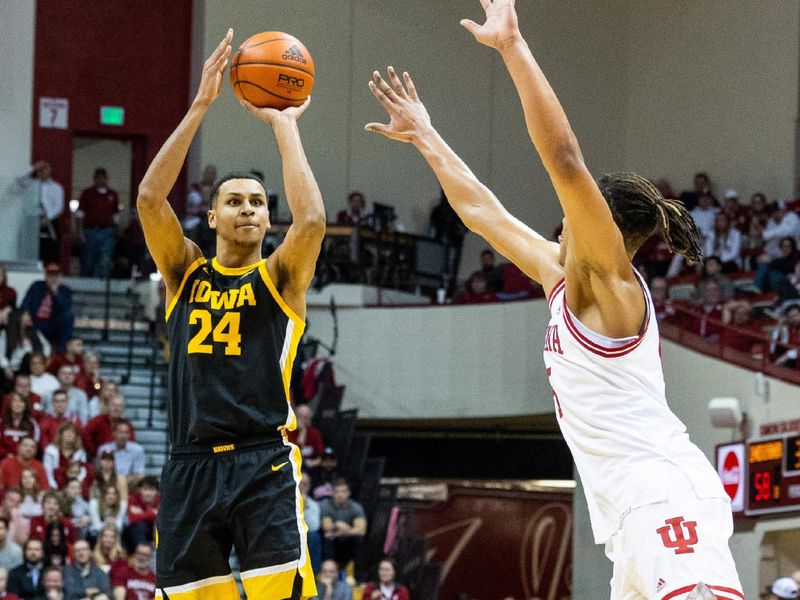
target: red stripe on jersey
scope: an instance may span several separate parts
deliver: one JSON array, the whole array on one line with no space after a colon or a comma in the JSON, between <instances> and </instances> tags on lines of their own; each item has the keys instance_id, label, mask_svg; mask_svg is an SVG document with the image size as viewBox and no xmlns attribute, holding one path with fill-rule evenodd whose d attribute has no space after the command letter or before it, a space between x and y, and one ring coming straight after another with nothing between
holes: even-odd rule
<instances>
[{"instance_id":1,"label":"red stripe on jersey","mask_svg":"<svg viewBox=\"0 0 800 600\"><path fill-rule=\"evenodd\" d=\"M663 596L660 600L669 600L683 594L687 594L696 588L696 584L677 589L670 592ZM743 594L735 589L726 587L709 585L708 588L716 592L723 592L734 596L739 599L744 600ZM726 596L722 596L715 594L719 600L734 600L729 598Z\"/></svg>"},{"instance_id":2,"label":"red stripe on jersey","mask_svg":"<svg viewBox=\"0 0 800 600\"><path fill-rule=\"evenodd\" d=\"M708 587L712 590L716 592L718 591L727 594L733 595L742 600L744 600L744 596L743 593L733 588L719 586L715 586L709 585ZM722 598L722 597L718 595L718 598Z\"/></svg>"},{"instance_id":3,"label":"red stripe on jersey","mask_svg":"<svg viewBox=\"0 0 800 600\"><path fill-rule=\"evenodd\" d=\"M618 347L607 347L597 343L584 336L573 322L572 317L566 303L566 298L564 298L564 311L565 321L568 330L580 344L592 352L606 358L613 358L623 356L631 352L639 346L648 330L650 322L650 317L649 302L646 306L646 322L642 333L633 340L626 344Z\"/></svg>"},{"instance_id":4,"label":"red stripe on jersey","mask_svg":"<svg viewBox=\"0 0 800 600\"><path fill-rule=\"evenodd\" d=\"M565 278L561 278L551 290L550 295L549 293L547 301L548 302L548 306L552 311L552 303L555 296L560 290L564 289L565 285Z\"/></svg>"}]
</instances>

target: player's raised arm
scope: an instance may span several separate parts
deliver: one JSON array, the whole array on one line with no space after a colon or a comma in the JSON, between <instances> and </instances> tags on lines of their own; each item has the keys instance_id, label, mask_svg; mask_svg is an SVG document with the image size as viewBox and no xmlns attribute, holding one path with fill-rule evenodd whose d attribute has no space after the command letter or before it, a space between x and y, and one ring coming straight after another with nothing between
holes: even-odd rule
<instances>
[{"instance_id":1,"label":"player's raised arm","mask_svg":"<svg viewBox=\"0 0 800 600\"><path fill-rule=\"evenodd\" d=\"M226 35L205 63L198 91L185 117L160 150L149 167L139 187L137 205L140 220L148 248L167 286L167 305L176 292L187 266L201 254L195 244L185 238L179 221L168 201L167 197L179 174L194 136L209 107L219 95L222 88L222 76L230 54L233 31L229 29Z\"/></svg>"},{"instance_id":2,"label":"player's raised arm","mask_svg":"<svg viewBox=\"0 0 800 600\"><path fill-rule=\"evenodd\" d=\"M393 68L389 67L389 82L385 81L376 70L369 84L370 90L390 116L390 124L371 123L366 125L366 130L381 133L388 138L413 144L422 154L435 173L450 203L468 228L484 238L496 249L532 278L541 283L548 293L562 275L563 270L558 262L558 245L547 241L508 212L489 189L479 181L467 166L445 142L431 124L430 118L418 95L410 76L404 72L402 82Z\"/></svg>"},{"instance_id":3,"label":"player's raised arm","mask_svg":"<svg viewBox=\"0 0 800 600\"><path fill-rule=\"evenodd\" d=\"M310 103L310 97L300 106L287 108L280 111L270 108L258 108L243 100L242 105L255 116L271 124L282 160L284 185L287 202L292 216L292 223L284 240L267 261L268 271L285 301L301 318L305 317L306 304L305 296L313 278L317 259L325 233L326 215L320 191L303 149L297 122Z\"/></svg>"},{"instance_id":4,"label":"player's raised arm","mask_svg":"<svg viewBox=\"0 0 800 600\"><path fill-rule=\"evenodd\" d=\"M508 68L520 97L529 134L553 183L573 235L569 245L567 260L567 271L574 267L613 274L625 280L634 281L622 236L612 217L611 212L598 187L585 164L576 138L559 101L520 33L513 0L480 0L486 15L486 22L482 26L466 19L460 23L472 33L478 42L498 50ZM577 265L569 265L574 260Z\"/></svg>"}]
</instances>

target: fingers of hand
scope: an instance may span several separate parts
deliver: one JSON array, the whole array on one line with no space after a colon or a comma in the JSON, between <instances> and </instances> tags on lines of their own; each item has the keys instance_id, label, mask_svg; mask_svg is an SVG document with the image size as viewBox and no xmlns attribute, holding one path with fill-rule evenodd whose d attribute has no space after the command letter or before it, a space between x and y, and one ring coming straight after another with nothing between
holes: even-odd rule
<instances>
[{"instance_id":1,"label":"fingers of hand","mask_svg":"<svg viewBox=\"0 0 800 600\"><path fill-rule=\"evenodd\" d=\"M389 130L389 126L385 124L377 123L369 123L365 125L365 130L371 132L384 133Z\"/></svg>"},{"instance_id":2,"label":"fingers of hand","mask_svg":"<svg viewBox=\"0 0 800 600\"><path fill-rule=\"evenodd\" d=\"M474 35L480 27L478 24L471 20L467 19L462 19L459 24L466 29Z\"/></svg>"},{"instance_id":3,"label":"fingers of hand","mask_svg":"<svg viewBox=\"0 0 800 600\"><path fill-rule=\"evenodd\" d=\"M419 98L415 86L411 77L408 72L404 72L403 76L408 94L413 100L419 100Z\"/></svg>"},{"instance_id":4,"label":"fingers of hand","mask_svg":"<svg viewBox=\"0 0 800 600\"><path fill-rule=\"evenodd\" d=\"M491 4L492 3L491 0L480 0L480 3L484 10L486 10Z\"/></svg>"},{"instance_id":5,"label":"fingers of hand","mask_svg":"<svg viewBox=\"0 0 800 600\"><path fill-rule=\"evenodd\" d=\"M379 88L374 81L370 81L368 84L370 90L377 100L384 104L388 104L391 102L384 93Z\"/></svg>"},{"instance_id":6,"label":"fingers of hand","mask_svg":"<svg viewBox=\"0 0 800 600\"><path fill-rule=\"evenodd\" d=\"M223 70L227 64L229 58L232 51L232 48L229 44L223 51L220 55L215 63L214 68L217 70Z\"/></svg>"},{"instance_id":7,"label":"fingers of hand","mask_svg":"<svg viewBox=\"0 0 800 600\"><path fill-rule=\"evenodd\" d=\"M391 102L397 100L396 91L384 80L378 71L373 72L373 79L375 83L378 87L386 96Z\"/></svg>"},{"instance_id":8,"label":"fingers of hand","mask_svg":"<svg viewBox=\"0 0 800 600\"><path fill-rule=\"evenodd\" d=\"M229 28L225 36L208 59L206 62L206 65L212 65L216 63L220 56L225 50L226 47L230 47L230 43L233 35L233 30Z\"/></svg>"},{"instance_id":9,"label":"fingers of hand","mask_svg":"<svg viewBox=\"0 0 800 600\"><path fill-rule=\"evenodd\" d=\"M400 79L392 66L388 66L388 71L389 79L395 91L399 96L404 97L406 96L406 91Z\"/></svg>"}]
</instances>

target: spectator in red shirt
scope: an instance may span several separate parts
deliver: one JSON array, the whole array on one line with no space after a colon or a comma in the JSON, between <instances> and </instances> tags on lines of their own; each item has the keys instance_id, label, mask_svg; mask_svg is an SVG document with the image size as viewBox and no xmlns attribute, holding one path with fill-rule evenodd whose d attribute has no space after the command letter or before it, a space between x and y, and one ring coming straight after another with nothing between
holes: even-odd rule
<instances>
[{"instance_id":1,"label":"spectator in red shirt","mask_svg":"<svg viewBox=\"0 0 800 600\"><path fill-rule=\"evenodd\" d=\"M735 300L727 303L723 306L721 319L724 325L729 325L722 332L720 343L724 346L743 353L752 354L759 351L755 346L760 346L761 355L766 345L766 337L748 329L751 323L752 306L745 300Z\"/></svg>"},{"instance_id":2,"label":"spectator in red shirt","mask_svg":"<svg viewBox=\"0 0 800 600\"><path fill-rule=\"evenodd\" d=\"M474 304L492 302L497 301L497 294L488 291L488 283L486 277L480 271L472 275L468 281L466 291L455 297L454 304Z\"/></svg>"},{"instance_id":3,"label":"spectator in red shirt","mask_svg":"<svg viewBox=\"0 0 800 600\"><path fill-rule=\"evenodd\" d=\"M696 316L691 319L688 329L694 333L711 340L718 340L722 330L720 322L722 314L722 304L723 300L719 284L714 278L703 282L699 285Z\"/></svg>"},{"instance_id":4,"label":"spectator in red shirt","mask_svg":"<svg viewBox=\"0 0 800 600\"><path fill-rule=\"evenodd\" d=\"M119 206L119 199L116 191L108 187L108 178L107 171L103 168L96 168L94 175L94 185L81 193L77 215L82 221L85 238L84 248L81 257L81 276L104 278L110 274L111 260L115 242L115 228Z\"/></svg>"},{"instance_id":5,"label":"spectator in red shirt","mask_svg":"<svg viewBox=\"0 0 800 600\"><path fill-rule=\"evenodd\" d=\"M655 310L655 315L658 321L673 322L677 321L676 311L671 300L668 297L668 285L666 280L661 277L654 277L651 281L649 287Z\"/></svg>"},{"instance_id":6,"label":"spectator in red shirt","mask_svg":"<svg viewBox=\"0 0 800 600\"><path fill-rule=\"evenodd\" d=\"M85 452L82 447L81 440L78 429L73 423L65 422L59 426L53 442L46 447L43 456L43 464L48 477L48 484L55 489L61 489L66 484L68 467L73 462L86 463L87 459ZM86 475L84 470L83 477L78 477L82 482Z\"/></svg>"},{"instance_id":7,"label":"spectator in red shirt","mask_svg":"<svg viewBox=\"0 0 800 600\"><path fill-rule=\"evenodd\" d=\"M4 264L0 264L0 327L5 328L9 321L9 317L12 311L16 306L17 295L15 289L7 285L7 270Z\"/></svg>"},{"instance_id":8,"label":"spectator in red shirt","mask_svg":"<svg viewBox=\"0 0 800 600\"><path fill-rule=\"evenodd\" d=\"M83 340L79 338L72 338L67 341L64 353L57 353L52 355L46 371L57 377L60 368L65 365L71 366L76 380L76 385L86 377L83 352L84 352Z\"/></svg>"},{"instance_id":9,"label":"spectator in red shirt","mask_svg":"<svg viewBox=\"0 0 800 600\"><path fill-rule=\"evenodd\" d=\"M16 454L18 444L23 437L31 437L38 443L40 432L38 423L32 418L30 408L21 395L11 391L9 404L3 413L0 422L0 451L4 457Z\"/></svg>"},{"instance_id":10,"label":"spectator in red shirt","mask_svg":"<svg viewBox=\"0 0 800 600\"><path fill-rule=\"evenodd\" d=\"M300 448L304 467L314 468L318 466L320 462L320 458L324 450L324 445L320 431L311 425L311 409L306 405L300 405L295 409L295 413L297 420L297 428L293 431L288 432L287 436L289 441Z\"/></svg>"},{"instance_id":11,"label":"spectator in red shirt","mask_svg":"<svg viewBox=\"0 0 800 600\"><path fill-rule=\"evenodd\" d=\"M68 406L68 396L66 391L62 389L58 389L52 394L52 398L50 402L50 409L53 414L45 414L38 420L40 431L40 447L44 450L55 438L59 427L64 423L70 423L76 426L79 435L81 431L80 420L76 415L67 415L66 413Z\"/></svg>"},{"instance_id":12,"label":"spectator in red shirt","mask_svg":"<svg viewBox=\"0 0 800 600\"><path fill-rule=\"evenodd\" d=\"M109 524L103 527L99 536L93 552L94 563L108 575L112 571L126 568L128 564L126 555L120 543L119 533L115 525Z\"/></svg>"},{"instance_id":13,"label":"spectator in red shirt","mask_svg":"<svg viewBox=\"0 0 800 600\"><path fill-rule=\"evenodd\" d=\"M43 489L48 489L47 477L44 467L41 462L35 459L37 446L35 440L31 437L23 437L18 444L16 455L8 456L0 462L0 486L2 489L19 486L20 482L20 476L23 470L27 468L32 470L37 474L40 483Z\"/></svg>"},{"instance_id":14,"label":"spectator in red shirt","mask_svg":"<svg viewBox=\"0 0 800 600\"><path fill-rule=\"evenodd\" d=\"M110 578L115 598L127 600L140 600L152 598L156 590L156 577L151 567L154 554L153 548L146 544L139 544L136 548L133 557L132 565L111 569Z\"/></svg>"},{"instance_id":15,"label":"spectator in red shirt","mask_svg":"<svg viewBox=\"0 0 800 600\"><path fill-rule=\"evenodd\" d=\"M378 582L374 583L368 583L365 587L362 596L363 600L410 600L409 592L407 588L396 581L396 567L391 559L386 558L379 563L378 570Z\"/></svg>"},{"instance_id":16,"label":"spectator in red shirt","mask_svg":"<svg viewBox=\"0 0 800 600\"><path fill-rule=\"evenodd\" d=\"M124 534L126 547L132 553L139 544L153 544L154 538L155 525L160 502L158 479L151 476L146 476L141 480L136 489L130 496L127 512L127 520L128 524Z\"/></svg>"},{"instance_id":17,"label":"spectator in red shirt","mask_svg":"<svg viewBox=\"0 0 800 600\"><path fill-rule=\"evenodd\" d=\"M361 192L353 191L347 197L348 208L340 211L337 215L336 221L338 225L358 225L365 222L368 217L364 214L365 204L365 200L364 196Z\"/></svg>"},{"instance_id":18,"label":"spectator in red shirt","mask_svg":"<svg viewBox=\"0 0 800 600\"><path fill-rule=\"evenodd\" d=\"M5 311L6 313L16 307L17 294L15 289L9 286L7 280L7 269L5 265L0 263L0 311Z\"/></svg>"},{"instance_id":19,"label":"spectator in red shirt","mask_svg":"<svg viewBox=\"0 0 800 600\"><path fill-rule=\"evenodd\" d=\"M111 399L119 394L119 391L117 382L113 380L107 380L103 379L98 396L90 401L90 411L94 410L95 404L99 412L93 415L92 418L101 414L109 413L109 403Z\"/></svg>"},{"instance_id":20,"label":"spectator in red shirt","mask_svg":"<svg viewBox=\"0 0 800 600\"><path fill-rule=\"evenodd\" d=\"M14 380L14 386L13 390L26 402L30 410L32 416L37 419L40 418L44 409L44 405L42 397L32 391L30 375L18 374ZM10 394L3 396L2 406L0 406L0 414L4 414L7 410L10 399Z\"/></svg>"},{"instance_id":21,"label":"spectator in red shirt","mask_svg":"<svg viewBox=\"0 0 800 600\"><path fill-rule=\"evenodd\" d=\"M124 400L121 394L117 394L108 401L108 412L104 414L100 414L89 421L83 431L82 437L83 441L83 445L90 459L96 456L98 448L102 445L114 440L113 433L115 424L120 421L127 421L124 417ZM131 435L130 440L135 442L135 430L131 424Z\"/></svg>"},{"instance_id":22,"label":"spectator in red shirt","mask_svg":"<svg viewBox=\"0 0 800 600\"><path fill-rule=\"evenodd\" d=\"M48 525L54 523L61 523L65 529L66 539L69 544L74 543L76 537L74 526L70 520L61 514L61 502L58 493L52 490L45 493L42 499L42 515L31 518L29 535L30 539L45 540Z\"/></svg>"}]
</instances>

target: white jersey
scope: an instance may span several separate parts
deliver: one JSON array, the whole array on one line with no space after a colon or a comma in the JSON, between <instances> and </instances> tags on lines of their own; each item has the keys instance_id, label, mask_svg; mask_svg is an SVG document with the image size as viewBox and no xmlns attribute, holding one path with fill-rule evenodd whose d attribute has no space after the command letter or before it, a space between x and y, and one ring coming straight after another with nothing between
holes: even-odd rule
<instances>
[{"instance_id":1,"label":"white jersey","mask_svg":"<svg viewBox=\"0 0 800 600\"><path fill-rule=\"evenodd\" d=\"M633 508L668 500L671 474L676 466L684 473L699 498L728 498L716 472L700 449L690 441L684 425L670 410L666 401L658 332L652 300L642 281L646 304L645 324L640 335L622 340L613 340L592 332L567 309L565 297L565 284L563 280L551 290L548 303L552 315L546 332L544 359L553 393L557 417L562 433L571 451L584 487L596 543L604 543L618 530L625 514Z\"/></svg>"}]
</instances>

